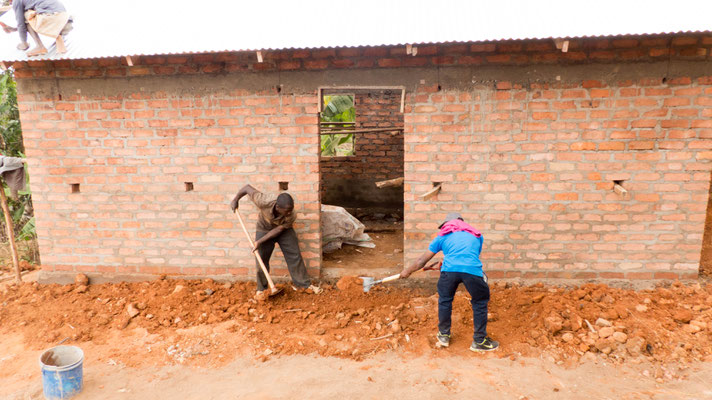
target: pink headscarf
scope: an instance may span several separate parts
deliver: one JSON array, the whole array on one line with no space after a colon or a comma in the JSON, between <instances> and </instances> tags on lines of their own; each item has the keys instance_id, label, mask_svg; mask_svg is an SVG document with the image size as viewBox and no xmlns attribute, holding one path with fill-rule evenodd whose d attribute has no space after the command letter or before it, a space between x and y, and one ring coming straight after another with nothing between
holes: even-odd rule
<instances>
[{"instance_id":1,"label":"pink headscarf","mask_svg":"<svg viewBox=\"0 0 712 400\"><path fill-rule=\"evenodd\" d=\"M464 231L473 235L477 237L481 237L481 232L460 219L456 219L449 221L442 226L438 235L443 236L455 232Z\"/></svg>"}]
</instances>

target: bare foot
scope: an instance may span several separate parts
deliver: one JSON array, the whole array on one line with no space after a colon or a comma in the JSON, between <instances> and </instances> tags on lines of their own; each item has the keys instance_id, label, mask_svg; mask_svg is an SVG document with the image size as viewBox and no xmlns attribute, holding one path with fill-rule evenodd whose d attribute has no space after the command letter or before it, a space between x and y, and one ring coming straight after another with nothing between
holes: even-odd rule
<instances>
[{"instance_id":1,"label":"bare foot","mask_svg":"<svg viewBox=\"0 0 712 400\"><path fill-rule=\"evenodd\" d=\"M26 53L28 57L37 56L47 54L47 49L43 47L37 47Z\"/></svg>"},{"instance_id":2,"label":"bare foot","mask_svg":"<svg viewBox=\"0 0 712 400\"><path fill-rule=\"evenodd\" d=\"M22 50L27 50L29 48L29 44L27 42L23 42L19 44L18 43L17 49Z\"/></svg>"},{"instance_id":3,"label":"bare foot","mask_svg":"<svg viewBox=\"0 0 712 400\"><path fill-rule=\"evenodd\" d=\"M67 50L66 49L64 41L62 36L61 35L56 38L56 46L59 53L62 54L66 53Z\"/></svg>"}]
</instances>

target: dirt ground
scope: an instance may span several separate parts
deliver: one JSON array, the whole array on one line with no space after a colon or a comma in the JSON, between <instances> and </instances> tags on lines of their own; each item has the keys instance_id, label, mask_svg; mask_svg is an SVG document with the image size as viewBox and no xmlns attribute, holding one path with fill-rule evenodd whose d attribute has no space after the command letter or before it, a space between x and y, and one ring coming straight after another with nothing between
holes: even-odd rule
<instances>
[{"instance_id":1,"label":"dirt ground","mask_svg":"<svg viewBox=\"0 0 712 400\"><path fill-rule=\"evenodd\" d=\"M332 253L324 254L322 262L323 269L342 269L346 271L356 271L365 272L369 269L387 269L399 272L403 266L403 227L402 222L383 222L379 224L373 221L366 221L368 233L376 245L376 248L366 248L349 245L345 245L340 249Z\"/></svg>"},{"instance_id":2,"label":"dirt ground","mask_svg":"<svg viewBox=\"0 0 712 400\"><path fill-rule=\"evenodd\" d=\"M493 283L488 332L501 343L500 351L478 356L468 350L473 321L466 292L457 293L453 315L453 342L449 350L434 349L437 298L431 291L382 285L365 295L357 278L340 282L341 288L324 284L325 292L318 296L286 288L285 293L264 302L253 301L254 283L223 284L209 280L191 281L164 279L152 282L88 285L83 281L70 285L7 284L0 286L0 380L1 398L36 398L39 371L37 360L42 350L61 342L81 346L87 355L87 393L119 395L163 388L169 391L182 388L189 393L201 379L223 379L216 387L232 391L231 378L248 386L240 394L273 399L271 389L284 394L288 387L277 388L256 372L260 371L299 386L298 393L311 394L316 389L300 385L305 374L307 383L327 385L319 399L341 394L349 387L339 385L335 378L341 376L355 389L370 388L371 398L382 398L404 384L418 399L456 394L464 399L471 391L495 386L503 398L520 393L521 398L547 398L541 390L591 388L626 372L633 381L612 386L610 398L637 392L636 398L675 398L674 393L710 394L707 380L696 381L702 372L712 372L712 285L678 285L638 291L595 285L567 288ZM591 363L597 363L596 381L585 377ZM216 391L203 398L233 398ZM390 378L396 381L391 392L376 389L386 387ZM536 385L516 386L531 381Z\"/></svg>"}]
</instances>

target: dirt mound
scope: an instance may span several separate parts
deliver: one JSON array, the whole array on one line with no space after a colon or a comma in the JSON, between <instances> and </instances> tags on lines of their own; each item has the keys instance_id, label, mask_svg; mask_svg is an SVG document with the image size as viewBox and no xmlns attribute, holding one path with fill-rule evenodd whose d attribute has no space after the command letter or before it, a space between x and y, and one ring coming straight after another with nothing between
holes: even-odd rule
<instances>
[{"instance_id":1,"label":"dirt mound","mask_svg":"<svg viewBox=\"0 0 712 400\"><path fill-rule=\"evenodd\" d=\"M215 340L210 331L218 327L241 336L256 356L267 357L276 354L319 354L359 359L378 352L394 349L404 352L421 353L433 347L437 318L437 296L418 290L378 286L363 294L361 283L351 277L342 282L343 291L324 284L324 293L315 295L287 290L284 294L263 302L253 300L254 283L221 284L211 280L195 281L158 280L153 282L92 285L39 285L35 283L0 288L0 330L22 332L29 348L41 349L67 338L68 343L112 341L122 330L143 330L156 348L159 342L178 336L184 339L166 350L171 354L202 354L207 343ZM615 363L630 359L656 362L687 361L709 358L712 350L712 287L675 285L642 291L609 288L603 285L589 285L568 289L537 285L528 287L506 284L492 285L488 333L502 344L497 356L536 355L547 354L562 362L573 363L601 356ZM472 331L472 313L466 292L460 291L455 298L453 312L453 344L449 351L466 353ZM198 339L188 334L192 331L205 333ZM191 349L176 346L187 342ZM114 357L121 359L123 353L118 350Z\"/></svg>"},{"instance_id":2,"label":"dirt mound","mask_svg":"<svg viewBox=\"0 0 712 400\"><path fill-rule=\"evenodd\" d=\"M357 292L363 292L363 279L355 276L343 276L336 284L337 288L342 291Z\"/></svg>"}]
</instances>

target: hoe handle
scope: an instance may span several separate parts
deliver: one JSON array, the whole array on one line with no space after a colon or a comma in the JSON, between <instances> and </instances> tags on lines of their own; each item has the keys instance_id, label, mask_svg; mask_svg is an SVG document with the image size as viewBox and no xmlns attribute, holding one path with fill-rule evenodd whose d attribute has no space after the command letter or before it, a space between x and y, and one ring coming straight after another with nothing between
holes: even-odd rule
<instances>
[{"instance_id":1,"label":"hoe handle","mask_svg":"<svg viewBox=\"0 0 712 400\"><path fill-rule=\"evenodd\" d=\"M258 252L253 250L253 253L258 262L258 263L268 282L270 288L273 293L277 291L269 273L267 270L265 265ZM248 231L247 230L243 220L238 210L236 208L235 212L237 215L239 221L252 249L254 248L254 244Z\"/></svg>"}]
</instances>

